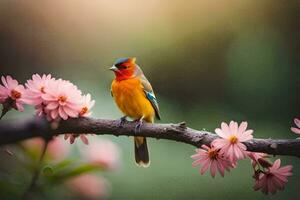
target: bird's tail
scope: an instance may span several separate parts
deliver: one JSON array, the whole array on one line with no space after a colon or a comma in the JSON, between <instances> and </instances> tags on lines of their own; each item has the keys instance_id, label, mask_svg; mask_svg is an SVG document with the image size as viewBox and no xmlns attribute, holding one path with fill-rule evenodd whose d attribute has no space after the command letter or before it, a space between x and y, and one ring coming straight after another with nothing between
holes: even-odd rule
<instances>
[{"instance_id":1,"label":"bird's tail","mask_svg":"<svg viewBox=\"0 0 300 200\"><path fill-rule=\"evenodd\" d=\"M149 155L148 151L147 142L145 137L134 137L134 144L135 156L135 160L138 166L147 167L150 165Z\"/></svg>"}]
</instances>

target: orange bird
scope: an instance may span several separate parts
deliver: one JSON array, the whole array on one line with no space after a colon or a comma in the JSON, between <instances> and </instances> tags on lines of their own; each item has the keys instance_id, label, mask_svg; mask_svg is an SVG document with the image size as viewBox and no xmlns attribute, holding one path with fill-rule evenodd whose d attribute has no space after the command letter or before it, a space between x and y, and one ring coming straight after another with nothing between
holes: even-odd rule
<instances>
[{"instance_id":1,"label":"orange bird","mask_svg":"<svg viewBox=\"0 0 300 200\"><path fill-rule=\"evenodd\" d=\"M136 63L136 58L119 58L110 69L115 73L115 78L112 83L111 88L111 93L117 105L124 115L120 120L120 126L126 119L127 116L133 119L137 122L136 128L136 132L139 131L143 121L153 123L156 116L160 120L159 109L158 104L151 85L147 79L144 75L140 67ZM150 163L148 150L146 138L142 137L134 137L135 162L140 166L148 167Z\"/></svg>"}]
</instances>

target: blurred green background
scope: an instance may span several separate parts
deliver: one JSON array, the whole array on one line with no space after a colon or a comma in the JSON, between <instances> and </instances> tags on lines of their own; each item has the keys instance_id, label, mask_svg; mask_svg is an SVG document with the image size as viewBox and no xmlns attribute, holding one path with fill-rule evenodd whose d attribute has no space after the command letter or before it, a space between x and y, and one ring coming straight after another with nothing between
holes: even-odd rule
<instances>
[{"instance_id":1,"label":"blurred green background","mask_svg":"<svg viewBox=\"0 0 300 200\"><path fill-rule=\"evenodd\" d=\"M34 73L50 73L59 78L70 80L86 93L90 92L96 101L96 105L93 110L93 117L118 119L121 115L110 96L110 85L113 75L108 69L118 57L134 56L153 86L160 104L162 123L186 121L190 127L212 131L222 122L248 120L257 138L293 138L297 137L288 129L293 125L292 121L294 117L299 117L300 61L299 57L300 49L300 4L299 0L282 1L272 0L223 0L217 1L143 0L82 1L84 0L39 1L0 0L0 61L1 75L9 74L23 82ZM133 156L133 146L131 138L103 136L117 143L122 151L122 164L119 170L103 174L111 184L111 189L108 199L214 199L295 199L299 198L300 180L300 161L296 158L282 157L284 164L294 164L294 175L290 178L285 190L273 196L266 196L252 189L253 184L251 167L248 160L240 162L239 167L223 178L218 177L214 179L208 175L200 176L197 168L192 168L190 156L194 153L194 147L170 141L148 139L152 165L147 169L142 169L135 166ZM32 116L32 110L28 106L25 113L10 112L5 118L23 118ZM69 199L64 190L49 189L53 196L49 199ZM14 170L14 165L8 160L0 164ZM25 183L29 175L24 175ZM0 156L7 159L7 155Z\"/></svg>"}]
</instances>

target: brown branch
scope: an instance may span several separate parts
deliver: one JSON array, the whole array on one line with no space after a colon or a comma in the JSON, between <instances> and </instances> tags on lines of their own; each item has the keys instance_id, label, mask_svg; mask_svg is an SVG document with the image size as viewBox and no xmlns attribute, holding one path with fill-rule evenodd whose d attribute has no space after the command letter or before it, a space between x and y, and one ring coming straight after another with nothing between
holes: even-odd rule
<instances>
[{"instance_id":1,"label":"brown branch","mask_svg":"<svg viewBox=\"0 0 300 200\"><path fill-rule=\"evenodd\" d=\"M48 139L55 135L67 133L93 133L99 135L105 134L119 136L141 136L162 139L172 140L192 145L196 147L200 147L204 144L209 144L218 137L217 135L206 131L201 131L188 128L184 122L177 124L153 124L145 123L142 125L140 133L135 133L135 122L125 122L121 127L119 126L120 120L115 120L84 118L70 119L66 121L62 121L56 129L51 128L50 124L45 119L38 118L22 121L0 121L0 145L14 143L26 139L39 136ZM247 147L247 150L255 152L262 152L274 155L287 155L300 157L300 139L255 139L244 143Z\"/></svg>"}]
</instances>

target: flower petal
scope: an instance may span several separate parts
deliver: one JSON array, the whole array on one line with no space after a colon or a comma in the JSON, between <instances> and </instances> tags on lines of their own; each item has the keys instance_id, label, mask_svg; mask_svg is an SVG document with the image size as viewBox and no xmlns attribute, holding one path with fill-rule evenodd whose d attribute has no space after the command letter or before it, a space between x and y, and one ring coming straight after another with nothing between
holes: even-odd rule
<instances>
[{"instance_id":1,"label":"flower petal","mask_svg":"<svg viewBox=\"0 0 300 200\"><path fill-rule=\"evenodd\" d=\"M300 120L296 118L295 117L294 122L297 126L299 129L300 127Z\"/></svg>"},{"instance_id":2,"label":"flower petal","mask_svg":"<svg viewBox=\"0 0 300 200\"><path fill-rule=\"evenodd\" d=\"M291 131L297 134L300 134L300 129L298 128L291 127Z\"/></svg>"}]
</instances>

